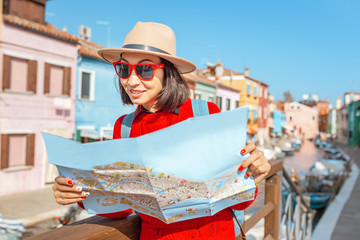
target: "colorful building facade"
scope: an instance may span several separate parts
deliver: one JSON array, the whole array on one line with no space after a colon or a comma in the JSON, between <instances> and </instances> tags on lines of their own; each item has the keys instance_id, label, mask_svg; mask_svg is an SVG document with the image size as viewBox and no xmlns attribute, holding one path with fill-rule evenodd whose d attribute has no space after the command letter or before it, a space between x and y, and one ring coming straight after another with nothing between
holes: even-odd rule
<instances>
[{"instance_id":1,"label":"colorful building facade","mask_svg":"<svg viewBox=\"0 0 360 240\"><path fill-rule=\"evenodd\" d=\"M290 103L285 103L284 110L285 108L286 121L286 125L291 127L305 139L314 138L318 135L318 112L317 110L300 103L296 102L292 102Z\"/></svg>"},{"instance_id":2,"label":"colorful building facade","mask_svg":"<svg viewBox=\"0 0 360 240\"><path fill-rule=\"evenodd\" d=\"M268 122L269 116L268 95L268 85L260 81L259 86L259 91L258 96L259 100L258 109L258 138L260 145L263 145L265 141L269 143L269 129Z\"/></svg>"},{"instance_id":3,"label":"colorful building facade","mask_svg":"<svg viewBox=\"0 0 360 240\"><path fill-rule=\"evenodd\" d=\"M113 67L110 63L103 61L97 54L97 50L103 47L96 44L83 40L79 40L80 44L77 72L75 111L75 129L74 140L81 142L86 142L99 140L112 139L113 133L113 126L117 118L134 110L135 106L124 106L121 99L119 89L119 82Z\"/></svg>"},{"instance_id":4,"label":"colorful building facade","mask_svg":"<svg viewBox=\"0 0 360 240\"><path fill-rule=\"evenodd\" d=\"M285 128L286 122L286 120L285 113L282 112L276 109L274 109L272 113L273 124L272 125L272 133L277 134L275 135L280 136L282 135L282 130L284 126Z\"/></svg>"},{"instance_id":5,"label":"colorful building facade","mask_svg":"<svg viewBox=\"0 0 360 240\"><path fill-rule=\"evenodd\" d=\"M337 128L336 121L336 108L332 108L329 110L328 117L328 126L327 131L330 135L331 138L336 138L337 133L336 128Z\"/></svg>"},{"instance_id":6,"label":"colorful building facade","mask_svg":"<svg viewBox=\"0 0 360 240\"><path fill-rule=\"evenodd\" d=\"M38 15L27 14L27 19L12 14L22 15L22 11L30 11L34 10L26 7L29 2L25 1L8 1L12 4L7 5L6 14L3 14L1 25L2 31L0 52L2 81L0 81L0 134L1 154L0 183L8 182L12 184L0 184L0 195L4 195L42 188L48 182L52 182L57 172L47 161L45 146L40 132L47 132L69 138L73 138L74 128L76 70L78 46L75 37L48 24L43 24L40 13L40 21ZM36 4L32 7L38 8L39 12L44 12L45 5ZM20 8L21 4L26 4Z\"/></svg>"},{"instance_id":7,"label":"colorful building facade","mask_svg":"<svg viewBox=\"0 0 360 240\"><path fill-rule=\"evenodd\" d=\"M353 146L360 146L360 100L355 102L350 103L347 107L348 120L347 129L348 135L347 133L348 141L348 145Z\"/></svg>"},{"instance_id":8,"label":"colorful building facade","mask_svg":"<svg viewBox=\"0 0 360 240\"><path fill-rule=\"evenodd\" d=\"M225 111L234 109L238 107L239 105L239 92L235 88L229 87L223 84L219 83L217 86L216 95L216 103L220 109L221 111Z\"/></svg>"}]
</instances>

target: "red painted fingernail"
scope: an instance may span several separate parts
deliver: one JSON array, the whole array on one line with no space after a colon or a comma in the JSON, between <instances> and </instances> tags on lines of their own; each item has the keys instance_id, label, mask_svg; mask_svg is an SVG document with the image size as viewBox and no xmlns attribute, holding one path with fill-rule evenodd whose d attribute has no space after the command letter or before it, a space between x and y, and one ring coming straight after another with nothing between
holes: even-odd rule
<instances>
[{"instance_id":1,"label":"red painted fingernail","mask_svg":"<svg viewBox=\"0 0 360 240\"><path fill-rule=\"evenodd\" d=\"M68 184L73 184L73 181L72 180L68 180Z\"/></svg>"},{"instance_id":2,"label":"red painted fingernail","mask_svg":"<svg viewBox=\"0 0 360 240\"><path fill-rule=\"evenodd\" d=\"M246 173L246 178L248 178L250 176L249 173Z\"/></svg>"},{"instance_id":3,"label":"red painted fingernail","mask_svg":"<svg viewBox=\"0 0 360 240\"><path fill-rule=\"evenodd\" d=\"M244 170L244 167L242 166L240 166L238 170L239 171L240 171Z\"/></svg>"},{"instance_id":4,"label":"red painted fingernail","mask_svg":"<svg viewBox=\"0 0 360 240\"><path fill-rule=\"evenodd\" d=\"M86 199L86 197L81 197L81 199Z\"/></svg>"},{"instance_id":5,"label":"red painted fingernail","mask_svg":"<svg viewBox=\"0 0 360 240\"><path fill-rule=\"evenodd\" d=\"M246 150L244 149L243 150L242 148L241 153L243 156L246 152Z\"/></svg>"}]
</instances>

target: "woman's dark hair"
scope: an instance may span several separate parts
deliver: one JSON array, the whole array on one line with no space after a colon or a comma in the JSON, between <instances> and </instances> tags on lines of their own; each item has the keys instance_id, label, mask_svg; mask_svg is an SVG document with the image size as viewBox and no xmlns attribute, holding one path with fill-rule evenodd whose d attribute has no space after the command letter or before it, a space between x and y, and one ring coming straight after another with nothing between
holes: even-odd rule
<instances>
[{"instance_id":1,"label":"woman's dark hair","mask_svg":"<svg viewBox=\"0 0 360 240\"><path fill-rule=\"evenodd\" d=\"M171 112L185 102L190 95L190 91L188 86L186 82L180 74L175 66L170 62L162 58L161 57L161 61L164 65L164 74L163 87L159 94L158 93L157 99L155 105L156 108L162 111L166 111ZM133 105L133 104L130 98L127 94L124 88L121 83L121 79L119 77L118 81L120 90L121 99L125 105Z\"/></svg>"}]
</instances>

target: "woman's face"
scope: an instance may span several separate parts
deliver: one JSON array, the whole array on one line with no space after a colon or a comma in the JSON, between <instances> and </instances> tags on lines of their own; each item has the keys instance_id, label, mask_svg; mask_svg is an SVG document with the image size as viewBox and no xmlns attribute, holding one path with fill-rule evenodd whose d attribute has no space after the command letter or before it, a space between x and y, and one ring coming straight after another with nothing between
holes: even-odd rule
<instances>
[{"instance_id":1,"label":"woman's face","mask_svg":"<svg viewBox=\"0 0 360 240\"><path fill-rule=\"evenodd\" d=\"M131 100L133 104L141 105L151 112L154 112L158 109L155 109L155 105L157 97L163 87L164 69L158 68L155 72L153 79L147 81L139 79L134 70L132 72L128 79L121 79L121 83ZM123 53L120 61L125 62L131 64L144 64L148 63L157 65L162 63L159 57L148 54L136 53Z\"/></svg>"}]
</instances>

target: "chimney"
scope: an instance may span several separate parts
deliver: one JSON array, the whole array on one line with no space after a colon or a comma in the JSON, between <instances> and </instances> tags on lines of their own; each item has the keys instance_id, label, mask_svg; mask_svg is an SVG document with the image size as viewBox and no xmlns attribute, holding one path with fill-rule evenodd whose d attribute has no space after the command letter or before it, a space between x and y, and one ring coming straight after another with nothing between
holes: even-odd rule
<instances>
[{"instance_id":1,"label":"chimney","mask_svg":"<svg viewBox=\"0 0 360 240\"><path fill-rule=\"evenodd\" d=\"M336 109L340 109L341 107L341 103L342 105L341 101L341 97L337 97L336 102Z\"/></svg>"},{"instance_id":2,"label":"chimney","mask_svg":"<svg viewBox=\"0 0 360 240\"><path fill-rule=\"evenodd\" d=\"M19 1L7 0L3 0L3 14L9 14L13 15L35 22L43 24L45 24L45 9L46 1L48 0L25 0Z\"/></svg>"},{"instance_id":3,"label":"chimney","mask_svg":"<svg viewBox=\"0 0 360 240\"><path fill-rule=\"evenodd\" d=\"M249 69L250 71L249 67L246 67L244 72L244 76L249 77Z\"/></svg>"},{"instance_id":4,"label":"chimney","mask_svg":"<svg viewBox=\"0 0 360 240\"><path fill-rule=\"evenodd\" d=\"M215 68L215 79L218 80L222 78L224 70L223 69L223 63L221 62L217 62Z\"/></svg>"}]
</instances>

